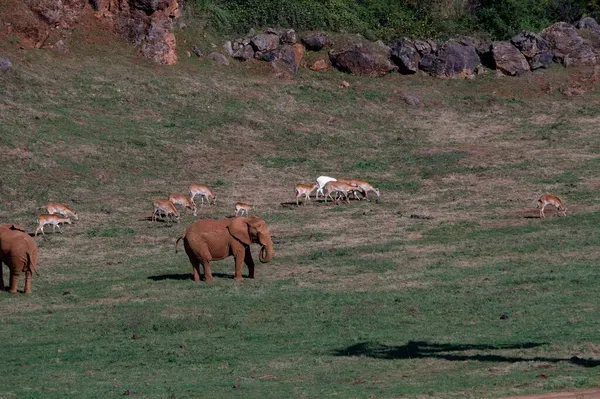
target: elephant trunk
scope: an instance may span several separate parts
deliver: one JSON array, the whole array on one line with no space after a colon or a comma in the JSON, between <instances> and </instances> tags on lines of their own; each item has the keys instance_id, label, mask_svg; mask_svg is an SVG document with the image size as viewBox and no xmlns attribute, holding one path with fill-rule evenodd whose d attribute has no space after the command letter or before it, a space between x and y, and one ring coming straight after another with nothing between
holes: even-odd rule
<instances>
[{"instance_id":1,"label":"elephant trunk","mask_svg":"<svg viewBox=\"0 0 600 399\"><path fill-rule=\"evenodd\" d=\"M270 262L273 256L274 251L273 247L273 243L271 239L269 238L267 242L262 245L261 250L259 254L259 259L261 263L266 263Z\"/></svg>"}]
</instances>

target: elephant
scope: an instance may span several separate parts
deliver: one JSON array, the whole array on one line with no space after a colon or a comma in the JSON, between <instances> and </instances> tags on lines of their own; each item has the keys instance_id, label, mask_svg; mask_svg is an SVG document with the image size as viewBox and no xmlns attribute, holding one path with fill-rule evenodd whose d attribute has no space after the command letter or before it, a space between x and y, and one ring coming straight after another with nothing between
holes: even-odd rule
<instances>
[{"instance_id":1,"label":"elephant","mask_svg":"<svg viewBox=\"0 0 600 399\"><path fill-rule=\"evenodd\" d=\"M32 237L27 234L25 228L14 224L0 225L0 290L5 290L2 268L2 264L6 264L9 268L10 272L10 282L9 293L16 293L18 280L20 273L25 271L25 286L24 293L31 293L31 277L34 270L37 274L38 249L36 244Z\"/></svg>"},{"instance_id":2,"label":"elephant","mask_svg":"<svg viewBox=\"0 0 600 399\"><path fill-rule=\"evenodd\" d=\"M193 281L200 281L200 264L204 271L204 278L207 282L216 280L211 273L210 262L214 260L222 260L232 255L235 259L235 280L242 280L242 274L243 262L248 266L249 278L255 278L255 267L250 248L250 243L257 243L262 246L259 256L260 263L267 263L271 261L274 252L272 238L266 223L261 219L255 216L250 217L242 216L220 220L210 219L198 220L187 228L183 234L176 240L176 254L179 241L183 239L185 250L193 267Z\"/></svg>"}]
</instances>

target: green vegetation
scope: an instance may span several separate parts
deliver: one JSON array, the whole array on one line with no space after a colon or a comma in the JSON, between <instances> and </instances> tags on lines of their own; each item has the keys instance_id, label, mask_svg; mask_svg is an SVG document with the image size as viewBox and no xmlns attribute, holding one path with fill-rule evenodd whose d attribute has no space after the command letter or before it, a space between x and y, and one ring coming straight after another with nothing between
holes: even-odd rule
<instances>
[{"instance_id":1,"label":"green vegetation","mask_svg":"<svg viewBox=\"0 0 600 399\"><path fill-rule=\"evenodd\" d=\"M366 38L389 40L401 37L443 37L461 34L480 34L495 39L507 39L524 29L539 31L556 21L574 22L583 15L598 16L600 6L596 0L485 0L481 1L465 0L436 0L414 1L368 0L364 1L348 0L193 0L192 5L192 14L203 27L220 33L233 34L243 34L254 28L269 27L293 27L298 30L326 30L338 32L361 32Z\"/></svg>"},{"instance_id":2,"label":"green vegetation","mask_svg":"<svg viewBox=\"0 0 600 399\"><path fill-rule=\"evenodd\" d=\"M13 70L0 75L0 223L15 222L34 230L37 208L49 201L65 201L79 213L79 220L62 228L63 233L35 237L40 249L39 276L33 275L33 295L0 293L0 354L0 398L99 398L129 396L144 398L212 397L217 398L390 397L499 398L513 395L597 387L600 276L596 273L600 228L599 179L600 145L597 88L567 99L545 87L591 75L592 69L545 70L542 88L539 73L513 78L454 81L392 75L377 80L336 73L316 74L302 68L294 80L274 79L266 63L234 63L225 69L181 55L178 66L155 66L117 40L105 40L109 48L84 40L63 55L35 49L15 50L13 44L0 42L0 52L15 60ZM276 246L273 262L257 265L256 280L233 281L233 260L214 262L215 283L192 283L187 255L174 250L175 239L196 219L232 216L234 202L242 200L254 204L251 213L267 220ZM381 202L354 201L337 205L312 200L305 206L295 207L294 184L311 182L321 174L365 179L381 189ZM151 222L152 200L187 190L190 182L207 183L217 194L217 203L200 207L197 218L182 210L180 224ZM537 218L536 199L546 191L562 196L569 208L569 217L556 217L550 208L544 221ZM406 92L421 98L423 107L409 107L401 98ZM351 82L350 90L338 87L342 78Z\"/></svg>"}]
</instances>

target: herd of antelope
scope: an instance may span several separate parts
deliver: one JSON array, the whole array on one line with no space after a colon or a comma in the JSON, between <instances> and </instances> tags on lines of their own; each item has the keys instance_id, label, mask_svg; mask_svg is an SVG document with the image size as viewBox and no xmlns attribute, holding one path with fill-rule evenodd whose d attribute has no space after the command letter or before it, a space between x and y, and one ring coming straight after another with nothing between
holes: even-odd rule
<instances>
[{"instance_id":1,"label":"herd of antelope","mask_svg":"<svg viewBox=\"0 0 600 399\"><path fill-rule=\"evenodd\" d=\"M340 198L349 202L350 195L359 200L364 199L368 201L368 192L374 192L377 197L376 202L380 197L380 191L364 180L352 179L338 179L326 176L319 176L314 184L297 184L295 188L296 198L296 204L300 206L300 201L304 196L304 206L310 199L310 195L316 190L315 197L318 201L320 193L325 201L329 198L336 204ZM205 198L208 205L216 203L216 196L208 186L194 183L189 186L189 195L173 193L166 199L158 199L153 201L154 211L151 219L155 222L160 217L171 223L173 216L179 223L180 213L177 206L189 209L197 217L197 207L194 201L195 196L199 196L203 206ZM50 202L45 206L37 209L46 209L47 213L39 215L37 220L38 226L35 231L35 237L40 232L44 235L44 225L52 225L53 233L58 229L61 233L60 224L72 224L71 218L78 220L78 214L65 204ZM562 200L554 194L544 194L538 200L537 209L539 209L539 218L545 218L544 209L549 205L554 206L558 215L566 216L567 209ZM235 216L248 214L251 208L250 204L243 202L235 202Z\"/></svg>"}]
</instances>

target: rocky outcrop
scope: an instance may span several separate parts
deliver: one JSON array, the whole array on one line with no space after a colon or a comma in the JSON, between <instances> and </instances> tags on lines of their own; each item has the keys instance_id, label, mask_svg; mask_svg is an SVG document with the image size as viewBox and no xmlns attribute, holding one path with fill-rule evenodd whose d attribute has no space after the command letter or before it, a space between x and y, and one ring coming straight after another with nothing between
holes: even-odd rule
<instances>
[{"instance_id":1,"label":"rocky outcrop","mask_svg":"<svg viewBox=\"0 0 600 399\"><path fill-rule=\"evenodd\" d=\"M552 62L553 56L545 39L535 33L527 31L523 31L511 39L511 43L524 55L529 64L531 70L535 70L541 68L548 68Z\"/></svg>"},{"instance_id":2,"label":"rocky outcrop","mask_svg":"<svg viewBox=\"0 0 600 399\"><path fill-rule=\"evenodd\" d=\"M442 45L436 54L430 54L422 58L419 65L420 69L434 76L440 77L453 78L472 76L477 66L481 63L475 47L470 45L453 41L451 41Z\"/></svg>"},{"instance_id":3,"label":"rocky outcrop","mask_svg":"<svg viewBox=\"0 0 600 399\"><path fill-rule=\"evenodd\" d=\"M306 35L301 38L301 41L309 51L319 51L330 44L328 35L322 32L314 32Z\"/></svg>"},{"instance_id":4,"label":"rocky outcrop","mask_svg":"<svg viewBox=\"0 0 600 399\"><path fill-rule=\"evenodd\" d=\"M343 49L333 49L329 51L329 57L333 66L341 70L357 75L376 77L384 76L388 73L398 70L398 67L390 61L391 48L374 42L366 43L360 42Z\"/></svg>"},{"instance_id":5,"label":"rocky outcrop","mask_svg":"<svg viewBox=\"0 0 600 399\"><path fill-rule=\"evenodd\" d=\"M419 71L419 63L421 59L421 53L418 51L414 42L405 38L391 44L391 59L399 68L399 72L403 74L413 74ZM431 53L431 48L427 42L419 41L419 46L426 55Z\"/></svg>"},{"instance_id":6,"label":"rocky outcrop","mask_svg":"<svg viewBox=\"0 0 600 399\"><path fill-rule=\"evenodd\" d=\"M581 37L575 27L565 22L558 22L543 30L541 35L548 43L553 55L554 60L565 66L591 65L597 63L597 56L595 51L591 42Z\"/></svg>"},{"instance_id":7,"label":"rocky outcrop","mask_svg":"<svg viewBox=\"0 0 600 399\"><path fill-rule=\"evenodd\" d=\"M530 67L524 55L512 44L509 42L496 41L498 42L493 42L490 48L494 61L496 69L502 72L503 74L511 76L518 76L530 71Z\"/></svg>"}]
</instances>

